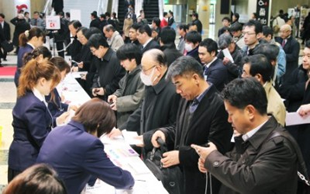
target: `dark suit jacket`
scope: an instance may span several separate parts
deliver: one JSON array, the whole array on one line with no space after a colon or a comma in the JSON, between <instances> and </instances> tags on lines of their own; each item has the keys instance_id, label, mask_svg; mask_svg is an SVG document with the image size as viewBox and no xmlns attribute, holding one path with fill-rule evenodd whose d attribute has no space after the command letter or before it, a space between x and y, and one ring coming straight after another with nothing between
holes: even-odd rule
<instances>
[{"instance_id":1,"label":"dark suit jacket","mask_svg":"<svg viewBox=\"0 0 310 194\"><path fill-rule=\"evenodd\" d=\"M215 85L215 87L219 90L217 91L222 91L222 90L227 82L228 77L227 74L227 69L223 64L221 59L216 59L209 67L207 73L205 74L204 72L204 75L207 81ZM205 67L206 69L206 66Z\"/></svg>"},{"instance_id":2,"label":"dark suit jacket","mask_svg":"<svg viewBox=\"0 0 310 194\"><path fill-rule=\"evenodd\" d=\"M192 50L189 52L188 51L186 55L189 56L193 57L195 59L200 63L201 63L198 53L198 49L199 47L198 46Z\"/></svg>"},{"instance_id":3,"label":"dark suit jacket","mask_svg":"<svg viewBox=\"0 0 310 194\"><path fill-rule=\"evenodd\" d=\"M178 58L182 56L182 55L176 48L174 43L172 44L167 44L161 47L161 49L164 53L166 57L168 66L169 66Z\"/></svg>"},{"instance_id":4,"label":"dark suit jacket","mask_svg":"<svg viewBox=\"0 0 310 194\"><path fill-rule=\"evenodd\" d=\"M90 27L95 27L99 29L101 32L103 29L102 27L100 30L101 22L99 19L100 18L97 18L93 19L90 23Z\"/></svg>"},{"instance_id":5,"label":"dark suit jacket","mask_svg":"<svg viewBox=\"0 0 310 194\"><path fill-rule=\"evenodd\" d=\"M183 170L183 174L185 189L186 193L204 194L206 183L205 175L199 171L197 164L199 157L195 150L190 147L191 144L205 145L209 141L213 142L222 154L229 150L233 130L231 128L230 124L227 122L228 116L224 106L223 100L218 96L218 92L215 87L211 85L205 96L202 99L192 116L187 130L182 127L191 102L184 99L180 100L179 108L177 114L176 126L172 126L167 128L161 129L166 135L167 143L172 144L168 142L171 141L175 143L175 149L179 151L180 166ZM217 193L214 189L213 193Z\"/></svg>"},{"instance_id":6,"label":"dark suit jacket","mask_svg":"<svg viewBox=\"0 0 310 194\"><path fill-rule=\"evenodd\" d=\"M30 25L25 19L21 19L21 20L16 17L14 18L10 21L14 26L15 24L15 29L13 37L13 43L17 48L19 45L19 36L20 34L25 32L26 30L30 30Z\"/></svg>"},{"instance_id":7,"label":"dark suit jacket","mask_svg":"<svg viewBox=\"0 0 310 194\"><path fill-rule=\"evenodd\" d=\"M156 42L153 38L146 46L142 48L142 53L143 53L151 49L157 48L158 50L160 47L160 46L157 41Z\"/></svg>"},{"instance_id":8,"label":"dark suit jacket","mask_svg":"<svg viewBox=\"0 0 310 194\"><path fill-rule=\"evenodd\" d=\"M32 92L27 92L25 96L18 98L15 106L13 109L13 120L12 125L14 130L13 141L10 147L9 152L9 158L8 163L10 168L17 171L22 171L34 164L35 162L41 146L42 146L43 142L50 131L51 130L52 118L45 104L36 97L34 95Z\"/></svg>"},{"instance_id":9,"label":"dark suit jacket","mask_svg":"<svg viewBox=\"0 0 310 194\"><path fill-rule=\"evenodd\" d=\"M284 52L285 50L286 58L286 69L285 73L283 77L284 80L288 79L290 75L298 66L298 62L300 49L300 45L298 41L292 36L289 38L288 38L286 43L283 48ZM279 38L279 43L282 44L283 39L281 38Z\"/></svg>"},{"instance_id":10,"label":"dark suit jacket","mask_svg":"<svg viewBox=\"0 0 310 194\"><path fill-rule=\"evenodd\" d=\"M57 14L62 11L63 11L64 5L64 1L62 0L53 0L52 2L52 6L54 9L56 13Z\"/></svg>"},{"instance_id":11,"label":"dark suit jacket","mask_svg":"<svg viewBox=\"0 0 310 194\"><path fill-rule=\"evenodd\" d=\"M119 87L118 83L119 83L120 79L126 74L125 70L120 64L115 52L110 48L109 48L105 55L102 59L95 59L96 61L96 72L94 76L92 89L93 88L103 87L105 91L105 95L101 97L103 98L101 99L107 100L107 97L116 91Z\"/></svg>"},{"instance_id":12,"label":"dark suit jacket","mask_svg":"<svg viewBox=\"0 0 310 194\"><path fill-rule=\"evenodd\" d=\"M14 80L16 87L18 86L19 79L21 71L21 67L22 68L24 64L23 62L23 58L27 52L28 53L31 52L34 48L28 44L25 45L27 46L21 47L19 48L17 56L17 68L15 73Z\"/></svg>"},{"instance_id":13,"label":"dark suit jacket","mask_svg":"<svg viewBox=\"0 0 310 194\"><path fill-rule=\"evenodd\" d=\"M1 31L0 29L0 38L1 36L0 41L0 42L6 40L8 41L11 40L10 27L8 23L4 21L4 27L3 27Z\"/></svg>"},{"instance_id":14,"label":"dark suit jacket","mask_svg":"<svg viewBox=\"0 0 310 194\"><path fill-rule=\"evenodd\" d=\"M133 186L134 182L133 178L129 172L123 170L112 163L104 151L104 146L98 138L86 132L84 126L78 122L72 121L67 125L55 128L47 137L42 146L36 163L46 163L51 165L57 172L59 176L64 182L68 192L68 194L77 194L81 192L92 175L119 189L128 189Z\"/></svg>"},{"instance_id":15,"label":"dark suit jacket","mask_svg":"<svg viewBox=\"0 0 310 194\"><path fill-rule=\"evenodd\" d=\"M280 136L272 138L270 137L273 131L283 131L283 133L287 133L272 116L249 140L244 143L249 144L244 152L245 153L239 152L235 148L225 156L217 151L213 151L206 159L205 166L208 171L222 182L221 194L237 194L241 193L246 194L295 194L297 189L297 167L298 165L296 153L290 141L284 137Z\"/></svg>"},{"instance_id":16,"label":"dark suit jacket","mask_svg":"<svg viewBox=\"0 0 310 194\"><path fill-rule=\"evenodd\" d=\"M126 123L119 127L121 129L126 129L130 131L137 131L139 135L143 135L145 146L145 151L151 150L153 147L150 140L154 130L161 127L165 127L173 125L175 123L177 110L180 97L175 91L175 86L170 81L166 83L165 74L157 85L153 86L145 86L145 96L140 106L135 112L130 115Z\"/></svg>"},{"instance_id":17,"label":"dark suit jacket","mask_svg":"<svg viewBox=\"0 0 310 194\"><path fill-rule=\"evenodd\" d=\"M61 102L61 98L56 88L54 88L49 95L45 97L46 101L48 104L48 108L53 118L53 126L56 126L56 118L68 110L68 106L70 105ZM52 98L51 100L52 93L54 96L54 101Z\"/></svg>"}]
</instances>

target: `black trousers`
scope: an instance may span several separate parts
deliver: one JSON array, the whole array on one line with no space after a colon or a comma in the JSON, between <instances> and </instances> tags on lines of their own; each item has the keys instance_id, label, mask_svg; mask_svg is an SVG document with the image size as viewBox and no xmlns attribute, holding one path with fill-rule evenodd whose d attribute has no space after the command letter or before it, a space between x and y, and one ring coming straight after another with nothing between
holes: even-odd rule
<instances>
[{"instance_id":1,"label":"black trousers","mask_svg":"<svg viewBox=\"0 0 310 194\"><path fill-rule=\"evenodd\" d=\"M58 52L58 56L60 56L64 58L64 53L66 52L63 51L64 47L64 42L63 41L61 42L56 42L56 47ZM60 51L62 52L59 52Z\"/></svg>"},{"instance_id":2,"label":"black trousers","mask_svg":"<svg viewBox=\"0 0 310 194\"><path fill-rule=\"evenodd\" d=\"M10 168L8 168L8 183L14 179L18 174L23 173L20 171L14 170Z\"/></svg>"}]
</instances>

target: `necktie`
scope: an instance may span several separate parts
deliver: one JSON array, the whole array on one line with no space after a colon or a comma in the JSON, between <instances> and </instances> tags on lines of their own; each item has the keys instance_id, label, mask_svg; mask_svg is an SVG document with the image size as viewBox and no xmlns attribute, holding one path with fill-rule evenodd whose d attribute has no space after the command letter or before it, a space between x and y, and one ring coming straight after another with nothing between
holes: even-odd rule
<instances>
[{"instance_id":1,"label":"necktie","mask_svg":"<svg viewBox=\"0 0 310 194\"><path fill-rule=\"evenodd\" d=\"M287 41L283 40L281 45L282 47L283 49L284 47L286 43L286 42Z\"/></svg>"},{"instance_id":2,"label":"necktie","mask_svg":"<svg viewBox=\"0 0 310 194\"><path fill-rule=\"evenodd\" d=\"M199 101L195 98L191 104L189 108L189 112L192 113L196 110L199 104Z\"/></svg>"},{"instance_id":3,"label":"necktie","mask_svg":"<svg viewBox=\"0 0 310 194\"><path fill-rule=\"evenodd\" d=\"M205 66L204 69L204 77L207 82L208 73L209 67Z\"/></svg>"},{"instance_id":4,"label":"necktie","mask_svg":"<svg viewBox=\"0 0 310 194\"><path fill-rule=\"evenodd\" d=\"M34 25L37 26L37 19L35 19Z\"/></svg>"}]
</instances>

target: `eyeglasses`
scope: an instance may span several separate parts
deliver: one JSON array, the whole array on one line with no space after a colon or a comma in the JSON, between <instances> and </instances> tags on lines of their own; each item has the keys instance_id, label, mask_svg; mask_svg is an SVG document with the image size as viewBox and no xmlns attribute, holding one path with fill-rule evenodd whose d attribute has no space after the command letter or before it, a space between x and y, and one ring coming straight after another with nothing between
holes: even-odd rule
<instances>
[{"instance_id":1,"label":"eyeglasses","mask_svg":"<svg viewBox=\"0 0 310 194\"><path fill-rule=\"evenodd\" d=\"M142 67L142 70L144 73L154 68L156 65L153 65L153 66L147 69L143 69Z\"/></svg>"},{"instance_id":2,"label":"eyeglasses","mask_svg":"<svg viewBox=\"0 0 310 194\"><path fill-rule=\"evenodd\" d=\"M247 35L248 36L257 34L254 32L242 32L243 37L244 36Z\"/></svg>"}]
</instances>

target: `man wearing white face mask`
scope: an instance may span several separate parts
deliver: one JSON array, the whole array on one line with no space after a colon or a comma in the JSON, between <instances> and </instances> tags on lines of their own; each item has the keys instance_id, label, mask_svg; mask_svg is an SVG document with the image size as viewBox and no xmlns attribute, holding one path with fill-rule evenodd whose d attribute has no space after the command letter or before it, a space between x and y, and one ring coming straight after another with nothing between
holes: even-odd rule
<instances>
[{"instance_id":1,"label":"man wearing white face mask","mask_svg":"<svg viewBox=\"0 0 310 194\"><path fill-rule=\"evenodd\" d=\"M199 33L196 31L191 31L187 33L184 38L185 40L185 46L186 56L190 56L194 58L200 63L201 63L198 53L198 51L199 43L200 43L202 39L200 33Z\"/></svg>"},{"instance_id":2,"label":"man wearing white face mask","mask_svg":"<svg viewBox=\"0 0 310 194\"><path fill-rule=\"evenodd\" d=\"M108 136L113 137L121 134L120 130L125 129L131 131L137 131L141 138L145 144L145 147L152 149L151 138L154 130L165 126L169 126L175 124L176 116L178 105L180 99L180 95L175 92L175 88L174 84L170 81L166 81L165 77L167 70L167 65L165 57L163 52L157 49L152 49L144 53L142 58L141 65L141 69L140 77L143 83L146 85L145 90L145 96L139 108L135 112L131 114L126 122L117 129L112 130L112 132ZM148 149L145 150L147 153Z\"/></svg>"}]
</instances>

